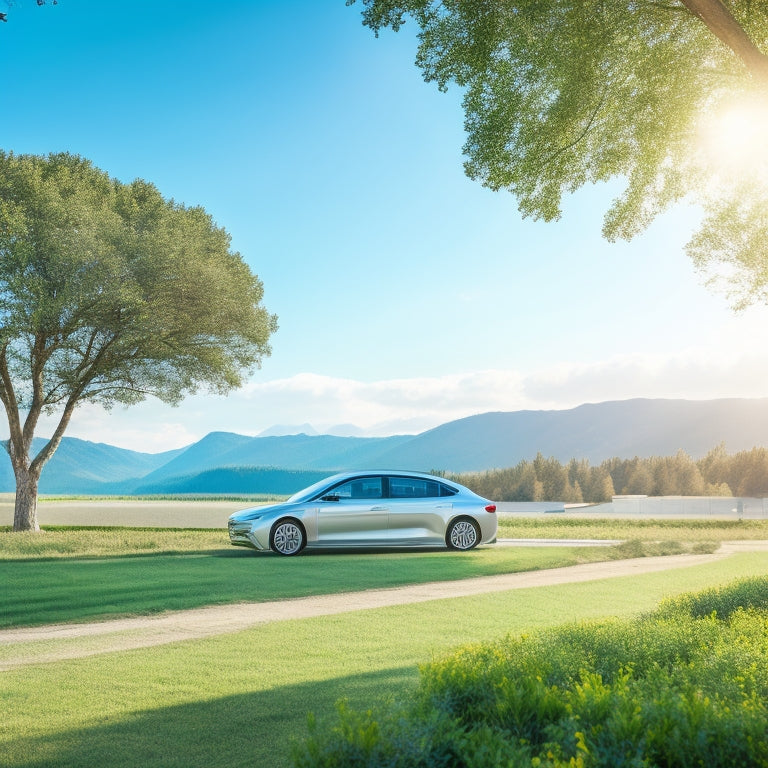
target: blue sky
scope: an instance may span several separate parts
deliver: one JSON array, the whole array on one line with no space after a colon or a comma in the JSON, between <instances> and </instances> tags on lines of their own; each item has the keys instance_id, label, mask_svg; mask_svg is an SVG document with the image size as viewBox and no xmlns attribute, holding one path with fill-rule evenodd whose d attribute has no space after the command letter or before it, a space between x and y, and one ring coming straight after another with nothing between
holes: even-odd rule
<instances>
[{"instance_id":1,"label":"blue sky","mask_svg":"<svg viewBox=\"0 0 768 768\"><path fill-rule=\"evenodd\" d=\"M180 446L217 429L255 435L275 424L311 424L320 430L353 423L369 434L417 432L455 418L486 411L572 407L581 403L632 397L753 397L766 395L768 310L760 306L735 316L722 296L710 293L683 252L697 211L677 208L632 243L610 244L601 239L602 214L621 185L584 189L565 202L563 218L554 224L521 219L511 195L491 192L464 177L462 165L463 119L458 88L444 94L423 81L413 62L416 46L413 28L376 37L360 23L360 6L345 7L344 0L211 2L142 0L125 3L68 0L38 8L32 0L16 0L0 33L4 109L0 147L19 153L74 152L125 182L138 177L154 182L166 197L206 207L265 285L265 306L280 317L272 355L242 390L225 398L198 394L174 410L152 401L125 411L82 407L67 434L151 452Z\"/></svg>"}]
</instances>

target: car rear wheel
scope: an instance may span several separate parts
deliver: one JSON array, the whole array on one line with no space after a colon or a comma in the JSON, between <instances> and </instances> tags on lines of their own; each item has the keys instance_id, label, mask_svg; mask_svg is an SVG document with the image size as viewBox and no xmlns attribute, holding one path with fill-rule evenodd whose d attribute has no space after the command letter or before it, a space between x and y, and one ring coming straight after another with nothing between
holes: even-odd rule
<instances>
[{"instance_id":1,"label":"car rear wheel","mask_svg":"<svg viewBox=\"0 0 768 768\"><path fill-rule=\"evenodd\" d=\"M446 544L451 549L465 551L476 547L480 540L480 533L479 528L475 522L468 518L460 518L451 522L448 528L446 536Z\"/></svg>"},{"instance_id":2,"label":"car rear wheel","mask_svg":"<svg viewBox=\"0 0 768 768\"><path fill-rule=\"evenodd\" d=\"M305 533L301 525L295 520L288 519L279 521L273 526L270 537L270 548L276 553L285 556L297 555L304 548L306 541Z\"/></svg>"}]
</instances>

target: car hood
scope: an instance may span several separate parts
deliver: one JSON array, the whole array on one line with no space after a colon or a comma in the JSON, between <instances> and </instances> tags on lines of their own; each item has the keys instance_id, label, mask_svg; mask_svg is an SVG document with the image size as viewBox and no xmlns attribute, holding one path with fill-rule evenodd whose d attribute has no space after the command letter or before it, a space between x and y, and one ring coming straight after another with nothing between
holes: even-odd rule
<instances>
[{"instance_id":1,"label":"car hood","mask_svg":"<svg viewBox=\"0 0 768 768\"><path fill-rule=\"evenodd\" d=\"M260 517L285 505L279 504L273 504L271 505L263 505L247 508L236 512L229 516L229 520L235 522L243 522Z\"/></svg>"}]
</instances>

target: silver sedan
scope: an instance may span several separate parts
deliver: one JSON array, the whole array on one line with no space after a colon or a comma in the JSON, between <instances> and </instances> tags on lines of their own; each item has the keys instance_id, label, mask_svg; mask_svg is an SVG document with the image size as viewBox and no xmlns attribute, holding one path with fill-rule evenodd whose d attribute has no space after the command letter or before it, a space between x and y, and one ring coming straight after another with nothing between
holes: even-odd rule
<instances>
[{"instance_id":1,"label":"silver sedan","mask_svg":"<svg viewBox=\"0 0 768 768\"><path fill-rule=\"evenodd\" d=\"M463 486L441 478L419 473L370 471L338 474L304 489L282 503L245 509L230 516L228 524L229 537L232 544L262 550L271 550L281 555L296 555L305 548L357 548L367 546L445 546L457 550L470 550L479 544L494 542L497 531L496 506Z\"/></svg>"}]
</instances>

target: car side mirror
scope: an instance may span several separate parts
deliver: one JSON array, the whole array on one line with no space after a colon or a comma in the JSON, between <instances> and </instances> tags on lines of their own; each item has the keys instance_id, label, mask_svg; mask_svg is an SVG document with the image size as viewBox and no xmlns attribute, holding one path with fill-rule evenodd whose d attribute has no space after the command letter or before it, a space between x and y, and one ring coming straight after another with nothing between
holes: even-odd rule
<instances>
[{"instance_id":1,"label":"car side mirror","mask_svg":"<svg viewBox=\"0 0 768 768\"><path fill-rule=\"evenodd\" d=\"M333 502L338 502L340 499L339 495L335 494L329 494L322 497L321 498L322 501Z\"/></svg>"}]
</instances>

